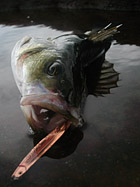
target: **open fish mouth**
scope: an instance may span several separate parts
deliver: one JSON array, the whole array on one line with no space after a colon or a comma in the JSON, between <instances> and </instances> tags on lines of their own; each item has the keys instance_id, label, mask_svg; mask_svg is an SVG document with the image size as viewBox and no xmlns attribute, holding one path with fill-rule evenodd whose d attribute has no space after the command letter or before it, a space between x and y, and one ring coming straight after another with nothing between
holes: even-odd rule
<instances>
[{"instance_id":1,"label":"open fish mouth","mask_svg":"<svg viewBox=\"0 0 140 187\"><path fill-rule=\"evenodd\" d=\"M45 94L41 95L34 95L26 96L22 97L20 102L21 108L23 111L27 121L30 125L33 130L36 131L44 131L47 133L51 132L52 130L58 126L59 127L67 121L71 121L73 123L77 123L78 121L75 117L71 115L70 110L70 108L65 100L61 97L57 95L54 95Z\"/></svg>"}]
</instances>

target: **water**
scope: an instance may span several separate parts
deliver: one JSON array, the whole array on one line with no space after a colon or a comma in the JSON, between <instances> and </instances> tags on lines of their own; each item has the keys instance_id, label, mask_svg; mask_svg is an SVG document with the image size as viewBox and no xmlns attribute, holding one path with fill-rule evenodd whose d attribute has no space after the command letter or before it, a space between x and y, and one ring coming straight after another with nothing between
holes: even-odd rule
<instances>
[{"instance_id":1,"label":"water","mask_svg":"<svg viewBox=\"0 0 140 187\"><path fill-rule=\"evenodd\" d=\"M103 186L112 187L134 187L140 186L140 110L140 80L140 40L139 35L140 17L140 13L132 13L96 11L64 11L47 10L43 11L10 13L0 15L0 91L0 187L10 186L14 187L34 186L43 187L47 186L54 187L66 186L83 187ZM67 151L67 157L59 159L53 159L54 155L49 154L40 159L19 181L11 181L10 176L19 163L34 145L32 138L27 135L28 131L28 126L19 106L20 95L14 81L10 65L10 57L11 51L16 42L25 35L29 35L43 38L51 36L56 36L62 33L72 31L79 32L89 30L93 27L99 27L107 24L110 22L117 24L123 23L120 34L115 36L115 40L112 46L108 52L106 58L115 65L115 68L120 74L119 88L112 90L112 94L102 98L96 98L89 95L85 108L85 116L87 119L87 125L82 129L74 133L76 145Z\"/></svg>"}]
</instances>

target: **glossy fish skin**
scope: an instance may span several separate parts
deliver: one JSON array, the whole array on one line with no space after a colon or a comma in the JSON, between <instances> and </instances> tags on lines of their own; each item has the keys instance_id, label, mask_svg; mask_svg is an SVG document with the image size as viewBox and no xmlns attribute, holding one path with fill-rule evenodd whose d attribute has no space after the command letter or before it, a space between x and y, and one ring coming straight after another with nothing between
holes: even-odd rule
<instances>
[{"instance_id":1,"label":"glossy fish skin","mask_svg":"<svg viewBox=\"0 0 140 187\"><path fill-rule=\"evenodd\" d=\"M108 29L107 27L95 33L93 31L80 35L71 34L67 35L63 35L55 38L46 40L30 37L26 37L19 41L14 48L12 54L12 67L15 79L22 96L20 104L28 123L35 132L44 131L48 133L53 130L56 126L60 126L68 120L70 120L75 127L81 124L81 105L83 98L89 94L98 95L109 93L110 88L117 87L118 73L113 70L113 67L110 63L106 62L107 66L105 73L105 54L111 44L111 38L117 31L118 26ZM104 72L101 70L104 69Z\"/></svg>"}]
</instances>

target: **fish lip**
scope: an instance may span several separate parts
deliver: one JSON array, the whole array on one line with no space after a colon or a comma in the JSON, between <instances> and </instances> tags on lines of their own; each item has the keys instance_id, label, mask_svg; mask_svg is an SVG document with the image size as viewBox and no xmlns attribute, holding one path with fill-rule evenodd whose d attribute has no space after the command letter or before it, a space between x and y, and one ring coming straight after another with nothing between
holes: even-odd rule
<instances>
[{"instance_id":1,"label":"fish lip","mask_svg":"<svg viewBox=\"0 0 140 187\"><path fill-rule=\"evenodd\" d=\"M69 107L67 102L62 97L58 95L47 94L43 94L41 95L27 95L22 97L20 103L21 107L28 122L32 128L33 130L38 131L42 130L47 132L48 133L53 130L56 126L60 126L67 121L71 121L73 123L77 123L78 121L75 117L74 118L70 112L70 107ZM55 113L53 117L51 117L49 116L50 121L48 122L45 121L45 118L40 118L40 110L38 115L36 108L36 107L40 107L41 109L45 109L49 111L51 111ZM27 113L26 110L26 109L29 109ZM34 115L37 117L33 117ZM48 117L47 114L46 117Z\"/></svg>"},{"instance_id":2,"label":"fish lip","mask_svg":"<svg viewBox=\"0 0 140 187\"><path fill-rule=\"evenodd\" d=\"M68 114L70 109L69 108L68 104L67 103L62 97L58 95L47 94L43 94L41 95L27 95L22 97L20 103L21 106L30 105L35 105L39 106L43 108L46 108L55 112L57 112L63 115Z\"/></svg>"}]
</instances>

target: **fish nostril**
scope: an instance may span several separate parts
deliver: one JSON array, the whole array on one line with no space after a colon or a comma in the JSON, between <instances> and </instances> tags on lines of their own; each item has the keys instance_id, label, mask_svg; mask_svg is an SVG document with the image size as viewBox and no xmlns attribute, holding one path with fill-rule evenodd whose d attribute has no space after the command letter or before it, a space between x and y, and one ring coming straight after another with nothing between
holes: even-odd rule
<instances>
[{"instance_id":1,"label":"fish nostril","mask_svg":"<svg viewBox=\"0 0 140 187\"><path fill-rule=\"evenodd\" d=\"M27 37L24 37L23 42L21 45L21 47L30 41L32 37L29 36L25 36Z\"/></svg>"}]
</instances>

